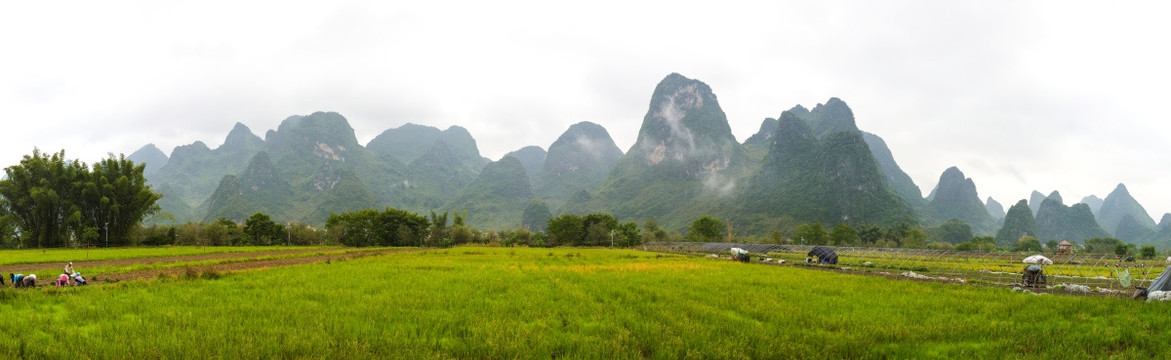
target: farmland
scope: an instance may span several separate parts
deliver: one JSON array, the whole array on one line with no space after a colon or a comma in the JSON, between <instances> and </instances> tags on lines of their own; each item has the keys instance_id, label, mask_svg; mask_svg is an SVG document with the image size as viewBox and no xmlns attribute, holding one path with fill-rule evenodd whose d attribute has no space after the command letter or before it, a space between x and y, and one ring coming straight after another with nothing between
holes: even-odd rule
<instances>
[{"instance_id":1,"label":"farmland","mask_svg":"<svg viewBox=\"0 0 1171 360\"><path fill-rule=\"evenodd\" d=\"M353 254L333 247L306 252L324 260L223 270L183 264L170 267L181 271L81 288L0 289L0 331L11 336L0 344L0 357L167 358L363 358L376 357L435 358L551 358L907 358L1004 357L1049 358L1156 357L1171 350L1171 306L1117 298L1022 294L995 287L911 281L806 269L802 267L750 265L705 258L628 250L461 247L436 250L379 249L376 253ZM1 259L12 259L10 252L0 252Z\"/></svg>"}]
</instances>

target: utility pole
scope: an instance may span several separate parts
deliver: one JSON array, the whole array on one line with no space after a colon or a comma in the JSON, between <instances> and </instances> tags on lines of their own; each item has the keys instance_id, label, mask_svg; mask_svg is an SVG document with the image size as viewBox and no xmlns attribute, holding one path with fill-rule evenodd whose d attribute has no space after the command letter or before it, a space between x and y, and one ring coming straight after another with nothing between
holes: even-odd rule
<instances>
[{"instance_id":1,"label":"utility pole","mask_svg":"<svg viewBox=\"0 0 1171 360\"><path fill-rule=\"evenodd\" d=\"M106 221L104 225L105 229L105 233L106 243L105 247L107 247L108 249L109 243L109 238L108 225L108 221Z\"/></svg>"}]
</instances>

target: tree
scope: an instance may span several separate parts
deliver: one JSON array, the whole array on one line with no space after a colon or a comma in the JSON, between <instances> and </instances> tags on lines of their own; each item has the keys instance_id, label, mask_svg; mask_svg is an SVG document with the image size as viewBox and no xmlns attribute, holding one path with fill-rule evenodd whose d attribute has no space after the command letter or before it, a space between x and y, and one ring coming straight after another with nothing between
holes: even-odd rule
<instances>
[{"instance_id":1,"label":"tree","mask_svg":"<svg viewBox=\"0 0 1171 360\"><path fill-rule=\"evenodd\" d=\"M852 246L856 244L859 238L856 230L847 224L841 223L834 227L829 234L831 244L837 246Z\"/></svg>"},{"instance_id":2,"label":"tree","mask_svg":"<svg viewBox=\"0 0 1171 360\"><path fill-rule=\"evenodd\" d=\"M271 220L269 216L263 213L257 212L246 220L244 225L243 232L250 246L251 245L270 245L281 242L279 240L284 240L283 227Z\"/></svg>"},{"instance_id":3,"label":"tree","mask_svg":"<svg viewBox=\"0 0 1171 360\"><path fill-rule=\"evenodd\" d=\"M549 220L546 227L546 233L548 234L547 245L553 247L564 245L572 245L584 241L585 235L585 229L582 217L572 214L563 214Z\"/></svg>"},{"instance_id":4,"label":"tree","mask_svg":"<svg viewBox=\"0 0 1171 360\"><path fill-rule=\"evenodd\" d=\"M626 247L636 246L642 244L643 238L636 223L632 222L626 222L620 224L617 229L615 229L618 241L616 245Z\"/></svg>"},{"instance_id":5,"label":"tree","mask_svg":"<svg viewBox=\"0 0 1171 360\"><path fill-rule=\"evenodd\" d=\"M349 246L422 246L424 237L430 225L427 218L413 213L388 207L382 212L370 209L331 215L327 221L326 226L331 236L339 243Z\"/></svg>"},{"instance_id":6,"label":"tree","mask_svg":"<svg viewBox=\"0 0 1171 360\"><path fill-rule=\"evenodd\" d=\"M970 225L958 219L951 219L939 226L941 240L953 244L957 244L971 239L973 235Z\"/></svg>"},{"instance_id":7,"label":"tree","mask_svg":"<svg viewBox=\"0 0 1171 360\"><path fill-rule=\"evenodd\" d=\"M586 234L584 245L593 246L609 246L613 240L612 235L612 231L618 227L619 222L612 215L603 213L591 213L582 218L583 224Z\"/></svg>"},{"instance_id":8,"label":"tree","mask_svg":"<svg viewBox=\"0 0 1171 360\"><path fill-rule=\"evenodd\" d=\"M1059 244L1060 243L1056 240L1050 240L1045 244L1046 248L1050 250L1051 251L1056 251L1057 248Z\"/></svg>"},{"instance_id":9,"label":"tree","mask_svg":"<svg viewBox=\"0 0 1171 360\"><path fill-rule=\"evenodd\" d=\"M659 226L656 219L652 218L648 218L644 220L643 226L644 236L647 240L647 241L664 242L669 239L668 233Z\"/></svg>"},{"instance_id":10,"label":"tree","mask_svg":"<svg viewBox=\"0 0 1171 360\"><path fill-rule=\"evenodd\" d=\"M162 197L150 189L143 175L144 165L137 165L121 156L114 159L113 155L95 164L91 173L86 164L75 160L66 160L64 151L50 155L34 149L33 154L24 156L20 164L5 168L7 179L0 181L0 195L6 200L0 204L15 220L16 228L22 235L23 246L54 247L69 245L69 239L93 241L91 229L100 229L104 239L115 245L129 245L129 232L146 217L158 211L156 203Z\"/></svg>"},{"instance_id":11,"label":"tree","mask_svg":"<svg viewBox=\"0 0 1171 360\"><path fill-rule=\"evenodd\" d=\"M876 225L871 225L863 228L858 234L859 240L862 245L871 246L875 245L882 240L883 234L882 230Z\"/></svg>"},{"instance_id":12,"label":"tree","mask_svg":"<svg viewBox=\"0 0 1171 360\"><path fill-rule=\"evenodd\" d=\"M1121 257L1125 256L1129 253L1129 249L1128 246L1120 241L1115 245L1114 252L1117 256Z\"/></svg>"},{"instance_id":13,"label":"tree","mask_svg":"<svg viewBox=\"0 0 1171 360\"><path fill-rule=\"evenodd\" d=\"M996 242L995 238L988 236L984 236L982 237L974 237L967 241L959 244L954 247L954 250L961 251L982 251L989 252L996 249Z\"/></svg>"},{"instance_id":14,"label":"tree","mask_svg":"<svg viewBox=\"0 0 1171 360\"><path fill-rule=\"evenodd\" d=\"M318 231L304 222L292 222L287 230L286 237L287 241L292 245L316 245L321 244L321 236Z\"/></svg>"},{"instance_id":15,"label":"tree","mask_svg":"<svg viewBox=\"0 0 1171 360\"><path fill-rule=\"evenodd\" d=\"M605 223L596 222L594 223L582 223L586 225L586 237L584 242L576 244L578 246L609 246L613 239L612 233L609 227L607 227Z\"/></svg>"},{"instance_id":16,"label":"tree","mask_svg":"<svg viewBox=\"0 0 1171 360\"><path fill-rule=\"evenodd\" d=\"M710 242L724 238L727 227L725 223L708 215L703 215L692 222L688 228L689 232L688 236L690 241Z\"/></svg>"},{"instance_id":17,"label":"tree","mask_svg":"<svg viewBox=\"0 0 1171 360\"><path fill-rule=\"evenodd\" d=\"M826 245L828 242L828 234L820 222L816 222L812 224L804 224L800 225L796 228L794 237L798 244L807 245Z\"/></svg>"},{"instance_id":18,"label":"tree","mask_svg":"<svg viewBox=\"0 0 1171 360\"><path fill-rule=\"evenodd\" d=\"M94 164L89 178L79 196L79 206L82 212L82 226L104 227L111 242L121 245L127 245L127 234L145 218L159 211L160 207L155 203L163 197L153 192L147 184L144 174L145 164L136 164L120 155L116 158L111 153L109 157Z\"/></svg>"},{"instance_id":19,"label":"tree","mask_svg":"<svg viewBox=\"0 0 1171 360\"><path fill-rule=\"evenodd\" d=\"M50 155L35 149L33 154L24 156L19 164L5 168L7 179L0 181L0 196L5 197L6 212L17 218L17 226L24 235L21 245L29 247L56 247L65 246L70 232L81 228L81 212L75 201L75 186L84 186L86 170L79 161L66 161L64 151Z\"/></svg>"},{"instance_id":20,"label":"tree","mask_svg":"<svg viewBox=\"0 0 1171 360\"><path fill-rule=\"evenodd\" d=\"M447 222L448 216L448 212L445 212L441 215L437 215L435 211L431 211L430 215L431 221L430 233L428 237L428 245L435 246L445 241L449 241L448 236Z\"/></svg>"},{"instance_id":21,"label":"tree","mask_svg":"<svg viewBox=\"0 0 1171 360\"><path fill-rule=\"evenodd\" d=\"M1144 259L1153 259L1156 255L1156 249L1154 245L1143 245L1140 249L1141 257Z\"/></svg>"},{"instance_id":22,"label":"tree","mask_svg":"<svg viewBox=\"0 0 1171 360\"><path fill-rule=\"evenodd\" d=\"M1042 249L1040 241L1036 237L1025 235L1020 237L1014 246L1012 251L1033 252L1041 252Z\"/></svg>"},{"instance_id":23,"label":"tree","mask_svg":"<svg viewBox=\"0 0 1171 360\"><path fill-rule=\"evenodd\" d=\"M901 246L907 248L926 248L926 236L924 232L917 228L911 228L906 231L904 236L900 242Z\"/></svg>"},{"instance_id":24,"label":"tree","mask_svg":"<svg viewBox=\"0 0 1171 360\"><path fill-rule=\"evenodd\" d=\"M1116 250L1120 245L1125 247L1121 240L1113 238L1092 238L1084 240L1084 247L1087 252L1099 254L1106 254L1117 251Z\"/></svg>"}]
</instances>

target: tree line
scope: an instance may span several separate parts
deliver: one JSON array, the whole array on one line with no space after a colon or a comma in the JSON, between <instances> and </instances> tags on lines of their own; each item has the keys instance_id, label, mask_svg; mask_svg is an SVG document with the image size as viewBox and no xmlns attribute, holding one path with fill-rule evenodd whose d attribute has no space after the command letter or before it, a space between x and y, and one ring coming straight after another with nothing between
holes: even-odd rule
<instances>
[{"instance_id":1,"label":"tree line","mask_svg":"<svg viewBox=\"0 0 1171 360\"><path fill-rule=\"evenodd\" d=\"M110 245L126 245L127 235L139 225L143 218L160 211L156 203L161 197L148 186L143 175L144 165L136 164L122 156L110 156L90 166L77 160L67 160L64 151L50 154L35 148L32 154L24 156L19 164L5 168L6 178L0 181L0 237L15 247L55 247L105 244L107 240Z\"/></svg>"}]
</instances>

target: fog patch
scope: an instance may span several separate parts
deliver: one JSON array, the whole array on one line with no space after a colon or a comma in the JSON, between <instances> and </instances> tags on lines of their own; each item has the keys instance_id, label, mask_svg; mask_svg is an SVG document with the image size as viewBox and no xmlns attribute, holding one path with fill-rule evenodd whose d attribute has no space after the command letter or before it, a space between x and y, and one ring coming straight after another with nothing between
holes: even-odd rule
<instances>
[{"instance_id":1,"label":"fog patch","mask_svg":"<svg viewBox=\"0 0 1171 360\"><path fill-rule=\"evenodd\" d=\"M580 135L575 139L574 143L578 148L589 154L594 161L600 161L602 158L602 153L604 152L605 146L602 141L598 141L584 135Z\"/></svg>"},{"instance_id":2,"label":"fog patch","mask_svg":"<svg viewBox=\"0 0 1171 360\"><path fill-rule=\"evenodd\" d=\"M704 177L703 182L704 190L715 194L721 197L726 197L731 195L735 191L736 185L733 179L718 172L710 172Z\"/></svg>"}]
</instances>

